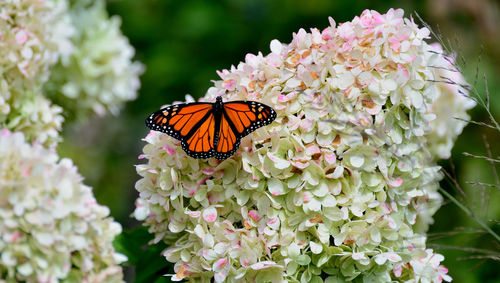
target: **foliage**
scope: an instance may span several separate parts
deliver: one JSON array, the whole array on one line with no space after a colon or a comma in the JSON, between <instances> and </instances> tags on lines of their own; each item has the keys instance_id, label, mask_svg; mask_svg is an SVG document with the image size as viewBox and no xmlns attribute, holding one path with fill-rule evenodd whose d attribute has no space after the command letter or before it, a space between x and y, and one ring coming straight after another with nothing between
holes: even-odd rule
<instances>
[{"instance_id":1,"label":"foliage","mask_svg":"<svg viewBox=\"0 0 500 283\"><path fill-rule=\"evenodd\" d=\"M163 242L152 245L147 245L154 237L148 232L146 227L138 227L127 231L125 231L116 237L113 244L117 252L123 253L129 259L123 264L135 267L135 282L140 283L153 282L157 283L164 282L171 282L168 277L162 275L166 274L173 274L173 268L168 262L164 261L161 255L163 250L168 246Z\"/></svg>"}]
</instances>

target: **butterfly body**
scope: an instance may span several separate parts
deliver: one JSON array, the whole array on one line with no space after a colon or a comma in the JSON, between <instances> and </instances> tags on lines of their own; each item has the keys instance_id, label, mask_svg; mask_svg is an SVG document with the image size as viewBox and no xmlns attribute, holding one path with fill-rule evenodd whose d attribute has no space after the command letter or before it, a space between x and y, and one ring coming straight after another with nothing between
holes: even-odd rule
<instances>
[{"instance_id":1,"label":"butterfly body","mask_svg":"<svg viewBox=\"0 0 500 283\"><path fill-rule=\"evenodd\" d=\"M276 112L270 107L264 104L253 101L237 101L223 102L221 97L217 97L215 103L205 102L198 102L170 105L154 113L146 119L146 124L150 129L165 133L181 141L182 148L188 155L194 158L207 158L214 157L218 159L225 159L232 155L239 147L241 139L258 128L271 123L276 117Z\"/></svg>"}]
</instances>

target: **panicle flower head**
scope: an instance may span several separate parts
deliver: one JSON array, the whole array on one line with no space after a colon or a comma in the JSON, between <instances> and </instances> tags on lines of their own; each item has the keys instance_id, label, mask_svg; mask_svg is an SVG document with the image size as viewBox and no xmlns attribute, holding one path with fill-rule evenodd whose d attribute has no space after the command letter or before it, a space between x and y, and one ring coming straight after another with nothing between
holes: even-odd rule
<instances>
[{"instance_id":1,"label":"panicle flower head","mask_svg":"<svg viewBox=\"0 0 500 283\"><path fill-rule=\"evenodd\" d=\"M138 62L132 62L135 51L126 38L120 31L121 20L118 16L109 17L106 11L104 1L82 1L73 5L70 10L72 22L76 29L76 33L71 38L74 48L74 52L62 57L60 61L52 71L51 78L46 88L48 93L55 101L66 109L69 115L84 117L94 113L103 115L108 111L116 115L125 102L136 98L137 92L140 85L139 76L143 71L143 66Z\"/></svg>"},{"instance_id":2,"label":"panicle flower head","mask_svg":"<svg viewBox=\"0 0 500 283\"><path fill-rule=\"evenodd\" d=\"M35 77L42 80L47 78L49 67L56 63L61 54L69 54L72 50L72 46L68 38L73 32L72 26L68 24L69 20L67 12L67 2L58 0L41 1L37 0L19 0L15 1L4 1L0 6L0 64L2 68L1 74L3 79L7 79L9 83L15 83L20 84L24 81L16 79L20 77L31 79Z\"/></svg>"},{"instance_id":3,"label":"panicle flower head","mask_svg":"<svg viewBox=\"0 0 500 283\"><path fill-rule=\"evenodd\" d=\"M112 245L113 238L121 232L121 226L110 218L108 208L97 204L90 187L84 185L76 168L69 159L59 159L56 153L37 144L32 145L26 142L23 133L13 133L3 128L0 134L0 277L10 282L57 282L62 279L71 282L122 282L122 271L118 264L124 260L124 256L116 253Z\"/></svg>"},{"instance_id":4,"label":"panicle flower head","mask_svg":"<svg viewBox=\"0 0 500 283\"><path fill-rule=\"evenodd\" d=\"M449 151L448 142L452 142L464 125L456 119L447 119L446 124L454 129L444 133L437 130L443 126L432 122L440 112L436 103L443 99L461 106L447 109L452 117L464 117L467 101L457 90L436 82L441 74L437 64L447 64L440 52L426 42L430 31L403 17L403 9L390 9L385 15L368 9L351 21L337 25L330 17L330 26L323 30L298 31L289 45L272 40L270 55L247 55L245 61L219 73L220 78L202 100L213 101L220 95L226 100L256 100L272 106L277 112L276 121L244 138L236 155L221 162L213 159L201 160L187 158L178 141L159 132L150 132L144 139L147 143L141 156L147 163L136 166L141 178L135 186L140 193L134 216L143 221L155 235L154 242L164 241L172 245L163 253L167 260L175 263L175 280L187 279L191 281L213 278L217 282L261 282L285 280L307 282L332 282L357 279L368 282L405 281L439 282L451 280L441 262L443 257L425 248L425 233L443 199L437 191L441 174L434 160ZM445 149L433 150L445 142ZM442 139L430 138L436 132Z\"/></svg>"},{"instance_id":5,"label":"panicle flower head","mask_svg":"<svg viewBox=\"0 0 500 283\"><path fill-rule=\"evenodd\" d=\"M62 121L60 107L52 106L44 97L34 97L40 95L40 85L49 77L49 68L56 63L60 55L69 54L72 50L72 45L68 38L73 32L72 26L68 24L69 20L67 12L66 1L52 0L47 1L29 0L21 0L17 1L3 1L0 6L0 124L6 125L9 129L17 131L22 130L29 139L41 141L47 146L53 146L59 141L58 134Z\"/></svg>"}]
</instances>

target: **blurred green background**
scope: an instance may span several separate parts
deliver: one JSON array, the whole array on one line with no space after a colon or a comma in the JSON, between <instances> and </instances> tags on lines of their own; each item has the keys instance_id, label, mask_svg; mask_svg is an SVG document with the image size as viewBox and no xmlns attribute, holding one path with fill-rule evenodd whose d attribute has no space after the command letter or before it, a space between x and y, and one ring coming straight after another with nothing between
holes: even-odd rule
<instances>
[{"instance_id":1,"label":"blurred green background","mask_svg":"<svg viewBox=\"0 0 500 283\"><path fill-rule=\"evenodd\" d=\"M319 0L300 1L268 0L197 0L176 1L166 0L122 0L107 2L110 15L119 15L122 19L122 30L136 49L136 59L144 63L146 67L138 99L128 103L119 116L95 117L88 121L65 124L65 139L59 150L62 156L73 158L88 185L92 186L99 203L109 206L112 214L127 230L140 224L130 218L136 196L134 185L138 178L133 165L141 163L137 158L144 144L141 140L148 132L143 121L150 113L175 100L183 100L187 93L198 99L212 85L211 80L218 79L215 71L238 64L247 53L269 52L269 43L273 38L288 43L299 28L326 28L329 15L339 23L350 20L365 9L372 9L384 13L390 8L404 8L406 17L416 12L450 43L464 59L466 77L472 84L479 66L478 90L484 93L483 72L488 78L493 114L500 118L500 97L496 92L500 87L500 16L499 3L487 0L407 0L403 1ZM447 200L435 217L436 222L429 232L429 244L446 256L445 264L455 282L500 282L500 258L475 258L476 253L462 249L471 248L500 251L500 243L494 241L492 237L476 231L478 227L472 219ZM461 199L474 209L495 231L499 233L500 208L499 187L467 186L466 182L496 183L492 168L488 162L464 156L463 151L486 156L483 134L489 143L494 157L500 156L500 136L497 131L479 126L469 125L456 143L453 153L454 173L467 192L467 197ZM478 107L471 112L473 120L489 122L485 110ZM442 186L456 196L455 190L444 180ZM442 161L441 165L453 172L450 161ZM132 280L134 271L127 270L127 280Z\"/></svg>"}]
</instances>

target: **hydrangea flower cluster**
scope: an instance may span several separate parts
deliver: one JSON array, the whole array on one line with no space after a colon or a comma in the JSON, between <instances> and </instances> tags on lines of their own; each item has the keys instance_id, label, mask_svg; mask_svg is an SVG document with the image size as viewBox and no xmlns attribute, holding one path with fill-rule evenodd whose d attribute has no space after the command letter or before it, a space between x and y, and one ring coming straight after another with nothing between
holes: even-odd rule
<instances>
[{"instance_id":1,"label":"hydrangea flower cluster","mask_svg":"<svg viewBox=\"0 0 500 283\"><path fill-rule=\"evenodd\" d=\"M60 107L52 106L50 101L40 96L42 83L46 81L49 75L49 68L56 63L59 57L72 51L72 45L68 38L73 32L67 13L67 6L65 1L16 0L18 1L3 1L0 6L0 123L13 130L22 130L31 140L37 140L48 146L53 146L59 141L58 132L61 127L62 119Z\"/></svg>"},{"instance_id":2,"label":"hydrangea flower cluster","mask_svg":"<svg viewBox=\"0 0 500 283\"><path fill-rule=\"evenodd\" d=\"M144 139L147 143L141 156L147 163L136 166L141 178L135 187L141 193L136 203L135 217L144 222L155 235L154 242L163 241L172 245L163 253L167 260L175 263L174 280L209 280L235 282L342 282L349 279L370 282L404 281L409 282L438 282L451 280L441 262L445 258L425 247L425 233L443 199L437 191L442 176L434 160L448 155L453 141L464 126L462 122L448 117L467 117L465 111L473 105L457 89L436 82L450 63L438 47L425 43L430 31L403 17L404 11L391 9L385 14L367 10L351 21L337 25L332 18L327 29L299 30L288 45L272 40L270 55L247 55L245 62L219 73L220 78L202 100L213 101L220 95L226 100L257 100L273 107L278 115L276 121L245 138L235 155L221 162L214 159L198 160L187 158L178 141L162 133L150 132ZM435 121L443 104L449 105L446 119Z\"/></svg>"},{"instance_id":3,"label":"hydrangea flower cluster","mask_svg":"<svg viewBox=\"0 0 500 283\"><path fill-rule=\"evenodd\" d=\"M102 115L109 111L116 114L124 102L135 98L139 85L138 77L142 72L143 68L141 64L131 61L134 54L134 50L120 31L120 21L118 17L108 18L103 1L74 1L70 8L68 0L16 0L0 2L0 124L13 131L23 131L29 140L35 140L47 146L55 146L60 140L59 133L63 120L62 109L44 96L46 94L57 104L63 106L69 117L89 115L95 112Z\"/></svg>"},{"instance_id":4,"label":"hydrangea flower cluster","mask_svg":"<svg viewBox=\"0 0 500 283\"><path fill-rule=\"evenodd\" d=\"M126 38L120 31L120 18L115 16L110 18L107 14L104 1L91 1L90 5L84 1L76 3L71 9L71 18L76 31L71 37L74 47L74 52L61 58L60 62L52 71L51 81L47 86L47 90L53 99L67 110L68 114L83 117L93 113L103 115L109 112L117 114L124 102L135 99L140 85L139 76L143 71L143 66L138 62L132 62L135 51Z\"/></svg>"},{"instance_id":5,"label":"hydrangea flower cluster","mask_svg":"<svg viewBox=\"0 0 500 283\"><path fill-rule=\"evenodd\" d=\"M118 264L125 259L124 256L116 253L111 243L115 236L121 232L121 226L110 218L108 208L97 204L90 187L82 185L82 178L77 172L76 168L69 159L59 159L56 153L37 144L31 145L25 141L23 133L13 133L5 129L0 134L0 277L8 282L57 282L62 279L71 282L122 282L122 271Z\"/></svg>"},{"instance_id":6,"label":"hydrangea flower cluster","mask_svg":"<svg viewBox=\"0 0 500 283\"><path fill-rule=\"evenodd\" d=\"M103 4L83 11L83 17L100 16L98 23L108 33L99 34L90 32L83 41L74 40L82 27L77 25L82 20L71 12L67 0L14 0L0 2L0 125L2 130L0 134L0 274L1 282L57 282L62 279L71 282L122 282L122 270L118 264L125 259L122 255L116 254L111 244L114 238L121 230L121 226L110 218L108 208L98 205L90 188L82 184L82 179L69 159L60 160L55 152L45 148L54 148L60 140L59 133L63 120L61 107L54 104L45 96L47 84L59 89L62 85L50 81L52 69L57 62L66 60L83 49L97 49L102 53L110 52L109 64L118 69L128 69L133 51L118 32L118 21L101 16L104 10ZM100 89L103 93L126 93L130 97L134 97L129 93L137 90L137 77L128 77L127 92L122 91L123 85L119 80L107 79ZM105 102L115 106L124 100L116 102L108 97ZM117 42L109 51L106 40ZM76 70L58 68L59 72L71 72ZM92 60L103 59L87 55ZM94 19L85 19L93 23ZM67 68L76 68L72 64ZM138 68L135 64L132 69Z\"/></svg>"}]
</instances>

